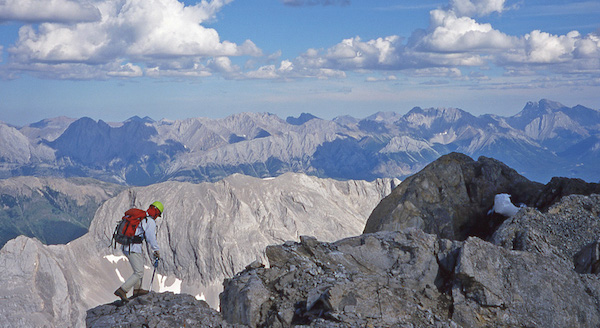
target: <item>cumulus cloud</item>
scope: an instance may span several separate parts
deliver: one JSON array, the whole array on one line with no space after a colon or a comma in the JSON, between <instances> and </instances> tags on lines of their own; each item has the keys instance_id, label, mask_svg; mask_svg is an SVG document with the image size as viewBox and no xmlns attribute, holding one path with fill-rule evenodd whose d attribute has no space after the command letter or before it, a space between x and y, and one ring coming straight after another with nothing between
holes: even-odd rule
<instances>
[{"instance_id":1,"label":"cumulus cloud","mask_svg":"<svg viewBox=\"0 0 600 328\"><path fill-rule=\"evenodd\" d=\"M171 63L190 66L214 57L247 55L252 56L259 56L263 53L252 41L248 40L241 44L220 40L218 32L211 28L204 27L202 23L214 18L217 12L232 0L214 0L210 2L203 1L193 6L187 6L176 0L101 0L94 3L101 19L70 24L48 22L37 25L27 25L20 28L18 41L8 50L15 65L28 63L61 64L86 64L100 68L105 64L124 59L133 64L123 64L126 70L108 71L108 76L139 76L138 70L131 71L135 63L145 63L147 67L163 68L169 72ZM52 2L65 0L49 0Z\"/></svg>"},{"instance_id":2,"label":"cumulus cloud","mask_svg":"<svg viewBox=\"0 0 600 328\"><path fill-rule=\"evenodd\" d=\"M297 58L297 62L303 67L318 68L331 68L347 70L360 69L376 69L384 67L392 68L397 65L399 61L398 54L402 39L397 36L387 36L389 37L379 38L374 40L362 41L360 37L346 39L322 53L315 49L310 49Z\"/></svg>"},{"instance_id":3,"label":"cumulus cloud","mask_svg":"<svg viewBox=\"0 0 600 328\"><path fill-rule=\"evenodd\" d=\"M555 35L537 30L535 30L522 37L519 41L519 46L512 51L498 57L503 61L511 63L546 64L552 64L568 62L573 60L591 58L597 60L600 52L600 38L594 34L590 34L584 37L577 31L573 31L565 35Z\"/></svg>"},{"instance_id":4,"label":"cumulus cloud","mask_svg":"<svg viewBox=\"0 0 600 328\"><path fill-rule=\"evenodd\" d=\"M417 46L429 51L442 52L454 52L456 53L483 50L499 50L512 48L516 39L492 28L491 24L481 24L469 17L459 17L453 11L433 10L431 13L431 20L430 33L426 35L419 41Z\"/></svg>"},{"instance_id":5,"label":"cumulus cloud","mask_svg":"<svg viewBox=\"0 0 600 328\"><path fill-rule=\"evenodd\" d=\"M491 24L478 22L474 17L485 16L494 13L502 13L507 10L505 0L451 0L444 9L431 10L429 26L425 29L416 30L406 42L402 37L394 35L370 40L363 40L359 37L346 39L326 49L309 49L292 61L294 71L304 71L329 69L335 71L347 71L378 70L387 71L406 70L413 75L459 79L484 80L490 78L486 76L461 76L460 67L488 67L492 64L505 68L511 74L523 74L540 70L549 70L561 73L580 73L600 75L600 39L596 33L582 36L576 31L563 35L554 35L536 30L521 36L510 36L494 28ZM269 76L280 77L273 65ZM376 78L367 78L367 81L380 81Z\"/></svg>"},{"instance_id":6,"label":"cumulus cloud","mask_svg":"<svg viewBox=\"0 0 600 328\"><path fill-rule=\"evenodd\" d=\"M366 40L358 36L347 38L324 49L309 49L292 59L282 59L280 51L265 57L260 48L250 40L240 43L221 40L217 31L206 26L231 0L202 1L190 7L176 0L0 0L0 21L17 20L40 23L21 27L17 42L11 47L3 50L9 54L9 63L2 65L16 71L27 71L60 78L97 78L151 76L187 76L202 77L217 74L230 79L255 79L344 78L349 71L371 74L372 71L388 72L379 75L390 77L403 69L410 76L430 77L436 81L451 79L483 80L487 76L461 75L461 69L465 67L488 67L492 65L504 68L507 75L520 76L537 73L542 70L560 73L600 75L600 33L581 35L577 30L560 36L538 30L519 36L511 36L495 28L489 23L480 22L477 18L507 11L505 0L449 0L448 6L430 11L429 25L414 31L409 38L393 35ZM280 0L284 5L295 6L350 4L349 0ZM231 56L250 56L243 68L232 63ZM367 77L365 81L374 82L387 78ZM32 10L45 7L49 10Z\"/></svg>"},{"instance_id":7,"label":"cumulus cloud","mask_svg":"<svg viewBox=\"0 0 600 328\"><path fill-rule=\"evenodd\" d=\"M331 5L349 5L351 1L349 0L281 0L284 5L299 7L301 6L305 6L324 5L324 6Z\"/></svg>"},{"instance_id":8,"label":"cumulus cloud","mask_svg":"<svg viewBox=\"0 0 600 328\"><path fill-rule=\"evenodd\" d=\"M64 23L73 22L87 22L99 20L101 16L99 10L92 2L88 1L58 0L4 0L0 2L0 22L5 21L42 22L60 22Z\"/></svg>"},{"instance_id":9,"label":"cumulus cloud","mask_svg":"<svg viewBox=\"0 0 600 328\"><path fill-rule=\"evenodd\" d=\"M505 9L505 0L450 0L449 6L450 10L454 12L459 17L463 16L467 16L471 17L476 16L485 16L495 12L502 13Z\"/></svg>"}]
</instances>

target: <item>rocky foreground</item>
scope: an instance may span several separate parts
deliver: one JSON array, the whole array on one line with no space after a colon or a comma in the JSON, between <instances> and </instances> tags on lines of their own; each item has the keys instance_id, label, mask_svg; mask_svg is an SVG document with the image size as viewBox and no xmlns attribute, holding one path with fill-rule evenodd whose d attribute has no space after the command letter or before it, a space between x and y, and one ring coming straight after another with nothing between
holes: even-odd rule
<instances>
[{"instance_id":1,"label":"rocky foreground","mask_svg":"<svg viewBox=\"0 0 600 328\"><path fill-rule=\"evenodd\" d=\"M254 262L230 279L224 281L220 313L208 311L202 303L190 311L189 318L196 318L199 311L204 311L207 320L173 324L177 326L213 327L239 325L254 327L288 327L292 326L335 327L600 327L600 255L600 197L597 184L587 184L577 180L557 179L545 186L520 179L516 173L501 163L485 158L475 161L458 153L443 157L400 185L375 210L389 219L368 219L383 227L402 226L397 230L383 229L333 242L323 242L305 235L300 240L267 247L268 268L259 262ZM106 305L88 311L87 322L89 327L99 327L96 322L113 323L108 326L125 326L138 324L141 313L154 309L147 304L133 302L121 308ZM486 212L493 207L493 194L521 190L520 198L528 204L507 220ZM180 308L190 300L186 295L152 295L147 298L171 297L169 308ZM168 326L168 315L153 316L156 326ZM461 228L470 227L465 222L475 222L484 229L469 230L478 234L465 233ZM441 217L447 228L428 232ZM401 206L412 209L410 217L397 210ZM468 209L476 204L477 210ZM518 183L519 189L511 181Z\"/></svg>"}]
</instances>

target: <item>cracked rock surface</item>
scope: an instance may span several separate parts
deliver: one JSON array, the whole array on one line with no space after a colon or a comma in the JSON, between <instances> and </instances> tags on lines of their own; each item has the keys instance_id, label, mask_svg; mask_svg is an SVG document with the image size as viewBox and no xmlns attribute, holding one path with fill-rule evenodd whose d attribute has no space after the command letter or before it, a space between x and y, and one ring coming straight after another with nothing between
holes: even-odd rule
<instances>
[{"instance_id":1,"label":"cracked rock surface","mask_svg":"<svg viewBox=\"0 0 600 328\"><path fill-rule=\"evenodd\" d=\"M207 303L187 294L157 293L153 292L133 299L128 303L124 304L120 301L96 307L87 311L86 326L90 328L121 327L153 327L160 328L183 327L221 327L225 328L244 327L243 325L232 325L225 322L219 312L209 307Z\"/></svg>"},{"instance_id":2,"label":"cracked rock surface","mask_svg":"<svg viewBox=\"0 0 600 328\"><path fill-rule=\"evenodd\" d=\"M598 288L600 282L595 276L581 275L574 271L569 263L555 255L509 250L474 237L469 238L465 241L453 241L442 239L418 229L407 229L403 231L366 234L330 243L320 242L310 237L303 237L300 243L288 243L267 248L267 254L271 267L267 268L254 264L224 283L225 290L221 295L222 316L229 322L257 327L287 327L297 325L316 327L402 326L411 327L502 327L526 326L547 327L593 327L600 324Z\"/></svg>"}]
</instances>

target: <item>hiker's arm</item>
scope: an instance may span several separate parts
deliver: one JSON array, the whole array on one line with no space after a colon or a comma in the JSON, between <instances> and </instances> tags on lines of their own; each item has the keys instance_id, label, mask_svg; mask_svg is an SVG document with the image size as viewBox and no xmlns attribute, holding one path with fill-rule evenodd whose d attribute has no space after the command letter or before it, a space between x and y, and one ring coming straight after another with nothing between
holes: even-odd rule
<instances>
[{"instance_id":1,"label":"hiker's arm","mask_svg":"<svg viewBox=\"0 0 600 328\"><path fill-rule=\"evenodd\" d=\"M146 242L149 246L152 251L157 251L160 249L159 248L156 237L156 224L154 220L152 219L147 219L147 224L145 228L145 234Z\"/></svg>"}]
</instances>

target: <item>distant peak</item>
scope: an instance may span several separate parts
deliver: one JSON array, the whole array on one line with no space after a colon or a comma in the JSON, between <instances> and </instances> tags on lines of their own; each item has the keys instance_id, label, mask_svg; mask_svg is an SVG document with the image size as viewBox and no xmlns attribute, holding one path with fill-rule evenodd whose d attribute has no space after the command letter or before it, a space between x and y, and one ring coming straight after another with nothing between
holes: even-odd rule
<instances>
[{"instance_id":1,"label":"distant peak","mask_svg":"<svg viewBox=\"0 0 600 328\"><path fill-rule=\"evenodd\" d=\"M401 114L392 111L386 112L381 111L365 118L365 120L380 121L396 121L401 118Z\"/></svg>"},{"instance_id":2,"label":"distant peak","mask_svg":"<svg viewBox=\"0 0 600 328\"><path fill-rule=\"evenodd\" d=\"M315 116L309 113L303 113L297 118L290 116L286 118L286 122L292 125L302 125L307 122L318 117Z\"/></svg>"},{"instance_id":3,"label":"distant peak","mask_svg":"<svg viewBox=\"0 0 600 328\"><path fill-rule=\"evenodd\" d=\"M149 123L153 123L156 121L154 120L148 116L143 117L145 118L140 118L139 116L135 115L126 120L125 122L140 122Z\"/></svg>"},{"instance_id":4,"label":"distant peak","mask_svg":"<svg viewBox=\"0 0 600 328\"><path fill-rule=\"evenodd\" d=\"M534 102L532 101L527 102L527 103L523 110L525 112L550 112L558 110L565 107L564 105L558 102L553 101L546 99L542 99L538 102Z\"/></svg>"}]
</instances>

